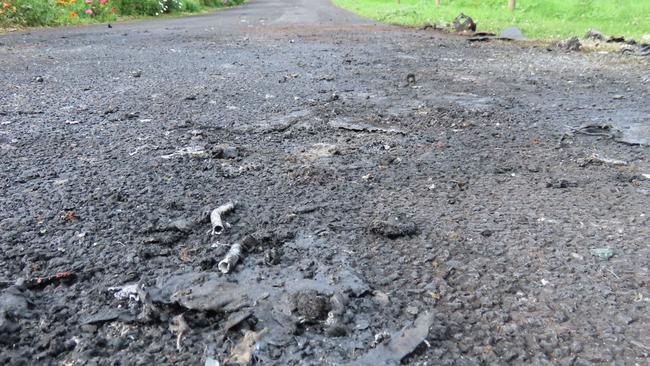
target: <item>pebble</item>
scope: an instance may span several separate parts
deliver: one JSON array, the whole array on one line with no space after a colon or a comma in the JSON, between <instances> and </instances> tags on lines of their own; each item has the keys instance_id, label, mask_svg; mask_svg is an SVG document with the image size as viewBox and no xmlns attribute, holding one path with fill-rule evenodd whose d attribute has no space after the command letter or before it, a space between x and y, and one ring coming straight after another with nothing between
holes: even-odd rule
<instances>
[{"instance_id":1,"label":"pebble","mask_svg":"<svg viewBox=\"0 0 650 366\"><path fill-rule=\"evenodd\" d=\"M368 328L369 327L369 323L368 320L364 319L360 319L362 320L357 321L355 328L355 329L360 330L364 330Z\"/></svg>"},{"instance_id":2,"label":"pebble","mask_svg":"<svg viewBox=\"0 0 650 366\"><path fill-rule=\"evenodd\" d=\"M595 256L604 261L609 260L614 254L613 250L610 248L595 248L590 250L590 253Z\"/></svg>"},{"instance_id":3,"label":"pebble","mask_svg":"<svg viewBox=\"0 0 650 366\"><path fill-rule=\"evenodd\" d=\"M326 328L326 333L331 337L342 337L346 335L347 333L347 329L343 325L336 323Z\"/></svg>"},{"instance_id":4,"label":"pebble","mask_svg":"<svg viewBox=\"0 0 650 366\"><path fill-rule=\"evenodd\" d=\"M385 293L380 291L375 291L373 294L373 300L374 300L378 303L383 306L386 306L390 304L390 300L389 296Z\"/></svg>"},{"instance_id":5,"label":"pebble","mask_svg":"<svg viewBox=\"0 0 650 366\"><path fill-rule=\"evenodd\" d=\"M239 156L238 150L237 148L232 146L229 146L224 148L223 153L224 158L228 158L231 159L235 158Z\"/></svg>"},{"instance_id":6,"label":"pebble","mask_svg":"<svg viewBox=\"0 0 650 366\"><path fill-rule=\"evenodd\" d=\"M406 308L406 312L411 315L418 315L419 311L419 309L417 307L413 306L409 306Z\"/></svg>"},{"instance_id":7,"label":"pebble","mask_svg":"<svg viewBox=\"0 0 650 366\"><path fill-rule=\"evenodd\" d=\"M397 217L393 217L386 220L384 219L375 219L371 224L369 228L372 233L392 239L394 239L405 236L411 236L417 233L417 224L413 221L399 214Z\"/></svg>"},{"instance_id":8,"label":"pebble","mask_svg":"<svg viewBox=\"0 0 650 366\"><path fill-rule=\"evenodd\" d=\"M85 324L80 326L81 331L85 333L95 333L97 330L97 326L90 324Z\"/></svg>"}]
</instances>

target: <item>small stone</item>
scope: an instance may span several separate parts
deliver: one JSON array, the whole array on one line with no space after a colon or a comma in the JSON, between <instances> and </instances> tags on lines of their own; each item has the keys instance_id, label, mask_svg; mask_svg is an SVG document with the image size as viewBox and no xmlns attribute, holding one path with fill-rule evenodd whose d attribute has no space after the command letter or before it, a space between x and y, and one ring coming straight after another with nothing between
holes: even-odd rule
<instances>
[{"instance_id":1,"label":"small stone","mask_svg":"<svg viewBox=\"0 0 650 366\"><path fill-rule=\"evenodd\" d=\"M624 43L625 41L625 37L621 36L611 36L605 41L608 43Z\"/></svg>"},{"instance_id":2,"label":"small stone","mask_svg":"<svg viewBox=\"0 0 650 366\"><path fill-rule=\"evenodd\" d=\"M193 222L189 220L184 218L180 218L170 223L170 229L174 230L179 232L186 233L190 232L193 226Z\"/></svg>"},{"instance_id":3,"label":"small stone","mask_svg":"<svg viewBox=\"0 0 650 366\"><path fill-rule=\"evenodd\" d=\"M342 325L337 323L330 326L326 329L326 333L331 337L342 337L346 335L347 335L347 329Z\"/></svg>"},{"instance_id":4,"label":"small stone","mask_svg":"<svg viewBox=\"0 0 650 366\"><path fill-rule=\"evenodd\" d=\"M233 159L239 157L239 152L237 148L233 146L221 145L215 145L208 148L213 158L222 159L222 158L227 159Z\"/></svg>"},{"instance_id":5,"label":"small stone","mask_svg":"<svg viewBox=\"0 0 650 366\"><path fill-rule=\"evenodd\" d=\"M577 260L582 260L584 259L583 256L577 253L571 253L570 256Z\"/></svg>"},{"instance_id":6,"label":"small stone","mask_svg":"<svg viewBox=\"0 0 650 366\"><path fill-rule=\"evenodd\" d=\"M416 82L416 78L414 74L410 73L409 73L406 78L408 84L415 84Z\"/></svg>"},{"instance_id":7,"label":"small stone","mask_svg":"<svg viewBox=\"0 0 650 366\"><path fill-rule=\"evenodd\" d=\"M591 254L595 256L604 261L609 260L614 254L613 250L610 248L595 248L590 250Z\"/></svg>"},{"instance_id":8,"label":"small stone","mask_svg":"<svg viewBox=\"0 0 650 366\"><path fill-rule=\"evenodd\" d=\"M369 327L369 323L368 320L364 319L360 319L356 324L355 329L360 330L364 330L368 328Z\"/></svg>"},{"instance_id":9,"label":"small stone","mask_svg":"<svg viewBox=\"0 0 650 366\"><path fill-rule=\"evenodd\" d=\"M409 219L400 215L400 216L383 220L377 219L372 222L369 228L372 233L392 239L394 239L405 236L411 236L417 233L417 227L416 223Z\"/></svg>"},{"instance_id":10,"label":"small stone","mask_svg":"<svg viewBox=\"0 0 650 366\"><path fill-rule=\"evenodd\" d=\"M139 70L132 72L131 75L133 78L140 78L142 75L142 71L140 70Z\"/></svg>"},{"instance_id":11,"label":"small stone","mask_svg":"<svg viewBox=\"0 0 650 366\"><path fill-rule=\"evenodd\" d=\"M94 333L96 332L98 327L94 325L90 324L85 324L80 326L81 331L85 333Z\"/></svg>"},{"instance_id":12,"label":"small stone","mask_svg":"<svg viewBox=\"0 0 650 366\"><path fill-rule=\"evenodd\" d=\"M454 29L458 32L476 32L476 24L471 17L470 17L462 13L454 19L453 24Z\"/></svg>"},{"instance_id":13,"label":"small stone","mask_svg":"<svg viewBox=\"0 0 650 366\"><path fill-rule=\"evenodd\" d=\"M373 299L378 303L383 306L386 306L390 304L390 300L389 296L385 293L380 291L375 291L373 294Z\"/></svg>"},{"instance_id":14,"label":"small stone","mask_svg":"<svg viewBox=\"0 0 650 366\"><path fill-rule=\"evenodd\" d=\"M231 159L235 158L239 156L237 147L229 146L223 149L223 157L226 158Z\"/></svg>"},{"instance_id":15,"label":"small stone","mask_svg":"<svg viewBox=\"0 0 650 366\"><path fill-rule=\"evenodd\" d=\"M253 235L248 234L250 235L245 236L241 241L242 248L247 252L251 252L256 249L260 245L260 241Z\"/></svg>"},{"instance_id":16,"label":"small stone","mask_svg":"<svg viewBox=\"0 0 650 366\"><path fill-rule=\"evenodd\" d=\"M480 233L480 234L485 237L491 237L493 235L493 231L488 229L484 230Z\"/></svg>"},{"instance_id":17,"label":"small stone","mask_svg":"<svg viewBox=\"0 0 650 366\"><path fill-rule=\"evenodd\" d=\"M504 39L515 40L524 40L526 39L522 32L519 28L515 27L511 27L503 30L500 35L500 38Z\"/></svg>"},{"instance_id":18,"label":"small stone","mask_svg":"<svg viewBox=\"0 0 650 366\"><path fill-rule=\"evenodd\" d=\"M294 312L305 320L311 322L325 319L331 308L329 301L326 297L313 290L304 290L296 293L293 297Z\"/></svg>"},{"instance_id":19,"label":"small stone","mask_svg":"<svg viewBox=\"0 0 650 366\"><path fill-rule=\"evenodd\" d=\"M594 29L590 29L585 35L584 39L595 40L604 41L606 38L603 33L602 33L599 31Z\"/></svg>"},{"instance_id":20,"label":"small stone","mask_svg":"<svg viewBox=\"0 0 650 366\"><path fill-rule=\"evenodd\" d=\"M406 313L407 313L414 316L419 314L419 309L417 307L413 306L408 306L406 309Z\"/></svg>"},{"instance_id":21,"label":"small stone","mask_svg":"<svg viewBox=\"0 0 650 366\"><path fill-rule=\"evenodd\" d=\"M560 189L573 188L578 186L577 182L572 182L565 179L561 179L555 181L547 182L546 187L549 188L555 188Z\"/></svg>"},{"instance_id":22,"label":"small stone","mask_svg":"<svg viewBox=\"0 0 650 366\"><path fill-rule=\"evenodd\" d=\"M546 286L551 283L549 281L545 279L541 279L541 282L542 286Z\"/></svg>"},{"instance_id":23,"label":"small stone","mask_svg":"<svg viewBox=\"0 0 650 366\"><path fill-rule=\"evenodd\" d=\"M277 248L270 248L265 251L264 258L264 263L267 265L276 265L280 263L281 259L281 253L279 249Z\"/></svg>"},{"instance_id":24,"label":"small stone","mask_svg":"<svg viewBox=\"0 0 650 366\"><path fill-rule=\"evenodd\" d=\"M63 344L65 350L70 351L74 349L78 344L78 340L74 339L76 338L73 338L66 340Z\"/></svg>"},{"instance_id":25,"label":"small stone","mask_svg":"<svg viewBox=\"0 0 650 366\"><path fill-rule=\"evenodd\" d=\"M390 333L386 331L382 331L382 332L375 334L374 339L374 343L377 344L381 343L386 340L390 339L391 335Z\"/></svg>"},{"instance_id":26,"label":"small stone","mask_svg":"<svg viewBox=\"0 0 650 366\"><path fill-rule=\"evenodd\" d=\"M582 45L578 38L579 37L572 37L570 38L562 41L558 43L558 47L566 51L578 51L581 49Z\"/></svg>"},{"instance_id":27,"label":"small stone","mask_svg":"<svg viewBox=\"0 0 650 366\"><path fill-rule=\"evenodd\" d=\"M218 360L211 358L207 358L204 363L204 366L220 366L220 364Z\"/></svg>"}]
</instances>

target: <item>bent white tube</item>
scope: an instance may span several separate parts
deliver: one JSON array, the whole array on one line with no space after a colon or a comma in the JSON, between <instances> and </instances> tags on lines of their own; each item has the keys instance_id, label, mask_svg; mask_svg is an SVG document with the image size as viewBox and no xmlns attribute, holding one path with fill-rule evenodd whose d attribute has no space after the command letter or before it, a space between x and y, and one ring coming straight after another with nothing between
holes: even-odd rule
<instances>
[{"instance_id":1,"label":"bent white tube","mask_svg":"<svg viewBox=\"0 0 650 366\"><path fill-rule=\"evenodd\" d=\"M594 161L600 162L606 164L617 165L621 165L623 166L628 165L628 162L626 161L616 159L612 159L604 157L600 157L599 155L595 154L590 158Z\"/></svg>"},{"instance_id":2,"label":"bent white tube","mask_svg":"<svg viewBox=\"0 0 650 366\"><path fill-rule=\"evenodd\" d=\"M210 215L210 218L212 226L212 230L211 235L218 235L222 233L224 229L221 216L233 210L235 206L233 202L228 203L223 205L213 210Z\"/></svg>"},{"instance_id":3,"label":"bent white tube","mask_svg":"<svg viewBox=\"0 0 650 366\"><path fill-rule=\"evenodd\" d=\"M224 259L219 262L218 267L221 272L225 274L230 272L235 266L239 260L241 256L241 244L233 244L230 249L224 258Z\"/></svg>"}]
</instances>

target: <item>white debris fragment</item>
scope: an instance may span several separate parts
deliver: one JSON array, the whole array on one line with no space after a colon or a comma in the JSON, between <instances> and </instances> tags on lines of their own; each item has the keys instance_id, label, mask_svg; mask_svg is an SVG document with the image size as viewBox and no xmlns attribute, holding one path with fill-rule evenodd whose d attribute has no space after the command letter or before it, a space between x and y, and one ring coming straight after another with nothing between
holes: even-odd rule
<instances>
[{"instance_id":1,"label":"white debris fragment","mask_svg":"<svg viewBox=\"0 0 650 366\"><path fill-rule=\"evenodd\" d=\"M598 154L593 154L586 158L582 158L578 159L578 164L583 167L590 164L604 164L618 166L626 166L629 164L627 161L598 156Z\"/></svg>"},{"instance_id":2,"label":"white debris fragment","mask_svg":"<svg viewBox=\"0 0 650 366\"><path fill-rule=\"evenodd\" d=\"M111 291L118 291L114 293L114 297L119 300L125 300L127 299L131 301L136 301L136 302L140 301L138 293L139 289L139 286L136 282L135 284L131 284L118 287L109 287L108 290Z\"/></svg>"},{"instance_id":3,"label":"white debris fragment","mask_svg":"<svg viewBox=\"0 0 650 366\"><path fill-rule=\"evenodd\" d=\"M183 156L198 157L202 158L203 157L207 157L207 153L203 147L195 146L189 146L180 149L171 154L163 155L160 157L164 159L169 159L173 158L177 156Z\"/></svg>"},{"instance_id":4,"label":"white debris fragment","mask_svg":"<svg viewBox=\"0 0 650 366\"><path fill-rule=\"evenodd\" d=\"M546 286L550 283L549 281L545 279L541 279L541 282L542 286Z\"/></svg>"},{"instance_id":5,"label":"white debris fragment","mask_svg":"<svg viewBox=\"0 0 650 366\"><path fill-rule=\"evenodd\" d=\"M222 261L219 262L218 267L221 272L225 274L229 273L235 266L241 257L241 244L234 244L230 249Z\"/></svg>"},{"instance_id":6,"label":"white debris fragment","mask_svg":"<svg viewBox=\"0 0 650 366\"><path fill-rule=\"evenodd\" d=\"M212 228L211 235L219 235L224 231L224 226L222 220L222 216L228 213L233 210L235 206L233 202L229 202L223 205L222 205L215 209L211 212L210 217Z\"/></svg>"}]
</instances>

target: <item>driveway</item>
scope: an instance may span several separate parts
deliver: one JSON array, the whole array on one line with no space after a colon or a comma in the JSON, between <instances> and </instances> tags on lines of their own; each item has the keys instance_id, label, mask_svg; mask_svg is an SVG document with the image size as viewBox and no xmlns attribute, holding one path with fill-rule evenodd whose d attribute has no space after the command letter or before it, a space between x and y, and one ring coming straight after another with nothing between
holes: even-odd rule
<instances>
[{"instance_id":1,"label":"driveway","mask_svg":"<svg viewBox=\"0 0 650 366\"><path fill-rule=\"evenodd\" d=\"M469 43L463 38L434 32L378 24L354 16L322 0L254 0L240 7L193 17L17 32L0 37L0 364L125 365L194 365L257 362L261 364L580 365L645 364L650 354L648 264L650 253L649 60L616 54L568 53L536 43ZM211 210L232 201L235 210L223 214L224 233L212 236ZM219 264L233 248L242 250L224 274Z\"/></svg>"}]
</instances>

